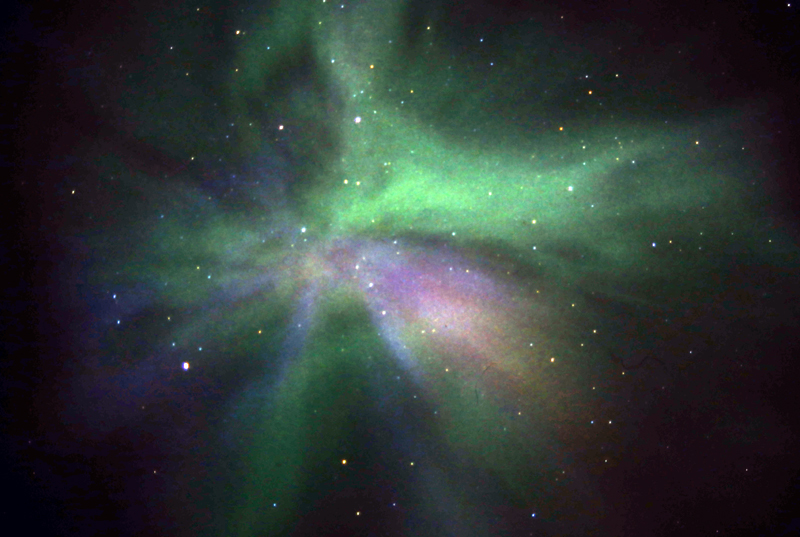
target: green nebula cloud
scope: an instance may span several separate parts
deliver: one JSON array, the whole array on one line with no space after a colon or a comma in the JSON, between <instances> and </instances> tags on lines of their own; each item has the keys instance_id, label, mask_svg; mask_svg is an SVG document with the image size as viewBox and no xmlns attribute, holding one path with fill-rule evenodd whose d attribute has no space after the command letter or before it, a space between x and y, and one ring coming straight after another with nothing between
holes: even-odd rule
<instances>
[{"instance_id":1,"label":"green nebula cloud","mask_svg":"<svg viewBox=\"0 0 800 537\"><path fill-rule=\"evenodd\" d=\"M172 5L144 15L142 35L97 43L112 72L84 91L111 128L82 138L77 151L86 165L83 181L63 193L74 205L57 217L59 231L74 247L75 283L58 285L63 297L73 292L89 313L73 375L58 392L68 428L75 436L102 443L143 430L162 444L164 484L145 509L162 529L170 523L193 535L490 535L618 533L625 524L612 517L652 459L667 467L652 421L658 407L677 400L692 406L722 443L777 456L790 439L777 410L757 403L758 417L733 419L735 404L724 394L717 405L698 387L724 382L730 350L767 336L761 321L779 306L766 300L789 289L789 275L797 270L798 248L771 209L764 173L775 154L764 134L770 101L715 101L700 89L704 79L667 51L641 66L597 36L582 36L550 14L466 23L452 3L384 2L338 3L321 1L253 4L226 12L225 6ZM756 364L762 358L749 347L740 363ZM690 496L707 485L691 483ZM732 418L741 429L721 426Z\"/></svg>"}]
</instances>

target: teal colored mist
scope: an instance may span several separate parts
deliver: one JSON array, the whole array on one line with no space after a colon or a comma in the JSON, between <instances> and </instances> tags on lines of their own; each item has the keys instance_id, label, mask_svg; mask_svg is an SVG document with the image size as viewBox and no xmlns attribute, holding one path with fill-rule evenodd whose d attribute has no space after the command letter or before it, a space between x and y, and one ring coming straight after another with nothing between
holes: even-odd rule
<instances>
[{"instance_id":1,"label":"teal colored mist","mask_svg":"<svg viewBox=\"0 0 800 537\"><path fill-rule=\"evenodd\" d=\"M42 278L55 304L47 317L60 362L38 398L41 416L58 415L40 441L70 440L49 450L65 458L79 453L96 470L86 487L103 491L108 500L75 500L87 512L97 509L121 534L220 535L654 535L678 518L708 516L693 526L703 531L757 526L797 471L791 422L781 401L772 398L787 371L796 316L798 245L774 184L785 169L771 124L781 111L772 96L721 83L726 55L707 66L711 30L701 25L679 32L671 44L652 41L647 24L620 18L608 26L553 9L397 1L341 3L319 1L228 5L175 4L130 13L125 27L106 33L101 26L50 63L65 108L84 119L60 119L67 172L42 175L55 186L23 193L40 208L26 219L52 266ZM65 514L73 528L93 528L95 515ZM52 490L79 489L59 477Z\"/></svg>"}]
</instances>

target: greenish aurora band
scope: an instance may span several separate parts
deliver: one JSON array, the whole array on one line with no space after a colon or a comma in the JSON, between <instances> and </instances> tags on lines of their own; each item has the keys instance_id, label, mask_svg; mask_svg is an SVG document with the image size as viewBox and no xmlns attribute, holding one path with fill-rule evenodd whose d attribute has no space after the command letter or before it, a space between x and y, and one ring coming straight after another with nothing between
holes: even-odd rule
<instances>
[{"instance_id":1,"label":"greenish aurora band","mask_svg":"<svg viewBox=\"0 0 800 537\"><path fill-rule=\"evenodd\" d=\"M198 498L175 506L176 512L209 517L213 534L277 535L294 525L317 490L334 489L341 473L379 463L416 486L400 491L426 507L427 518L459 520L464 534L490 534L474 499L449 477L463 466L474 467L511 506L527 510L532 503L593 516L603 511L603 495L589 484L599 443L624 448L623 432L589 430L592 418L634 397L644 402L619 429L636 427L656 389L672 382L669 371L688 366L683 351L707 345L702 335L687 335L704 308L724 319L737 317L757 298L744 288L764 265L796 269L796 246L765 222L760 174L770 150L753 135L766 108L754 103L701 111L680 89L634 80L609 56L571 45L548 24L524 23L485 35L494 44L492 60L433 8L410 21L403 2L362 3L343 10L328 2L283 2L259 11L253 6L221 30L186 4L154 17L154 33L145 41L154 51L179 42L183 60L160 56L138 80L123 82L114 106L136 127L134 135L187 165L166 179L136 170L101 143L89 148L110 203L93 207L93 223L78 231L90 250L86 269L92 290L147 298L116 326L111 316L87 368L98 389L161 398L178 376L198 375L209 392L228 382L242 389L236 397L210 397L221 404L199 437L228 454L217 466L194 459L181 484ZM370 435L406 454L389 463L361 447ZM640 370L624 371L614 354L654 358ZM225 34L219 45L203 45L211 27ZM627 379L645 371L651 374L634 386ZM548 478L564 473L557 489ZM141 344L142 332L157 343Z\"/></svg>"}]
</instances>

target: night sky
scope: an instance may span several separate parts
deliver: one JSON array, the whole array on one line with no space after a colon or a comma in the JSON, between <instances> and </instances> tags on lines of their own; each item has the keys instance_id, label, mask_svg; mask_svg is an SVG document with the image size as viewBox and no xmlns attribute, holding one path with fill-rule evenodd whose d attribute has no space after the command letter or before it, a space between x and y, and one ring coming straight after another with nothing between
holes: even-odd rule
<instances>
[{"instance_id":1,"label":"night sky","mask_svg":"<svg viewBox=\"0 0 800 537\"><path fill-rule=\"evenodd\" d=\"M500 536L795 535L800 531L800 213L797 192L798 6L779 2L558 2L425 0L151 2L61 2L15 7L3 23L3 170L0 435L4 535L224 536Z\"/></svg>"}]
</instances>

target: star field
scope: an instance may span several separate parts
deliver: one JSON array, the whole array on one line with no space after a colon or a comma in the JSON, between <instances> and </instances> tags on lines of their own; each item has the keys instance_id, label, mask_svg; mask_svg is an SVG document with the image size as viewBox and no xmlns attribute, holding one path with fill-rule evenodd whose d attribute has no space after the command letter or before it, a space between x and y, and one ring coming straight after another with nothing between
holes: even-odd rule
<instances>
[{"instance_id":1,"label":"star field","mask_svg":"<svg viewBox=\"0 0 800 537\"><path fill-rule=\"evenodd\" d=\"M59 21L75 39L45 38L18 133L25 172L13 177L20 208L20 272L28 302L9 299L7 390L9 460L27 520L57 534L454 536L739 534L789 529L798 473L791 380L796 372L798 268L797 226L783 183L793 170L785 109L766 75L776 68L743 30L750 14L714 8L696 18L683 6L670 13L516 3L318 1L111 7L81 26L78 13ZM765 20L795 17L788 4ZM15 329L14 311L32 319Z\"/></svg>"}]
</instances>

